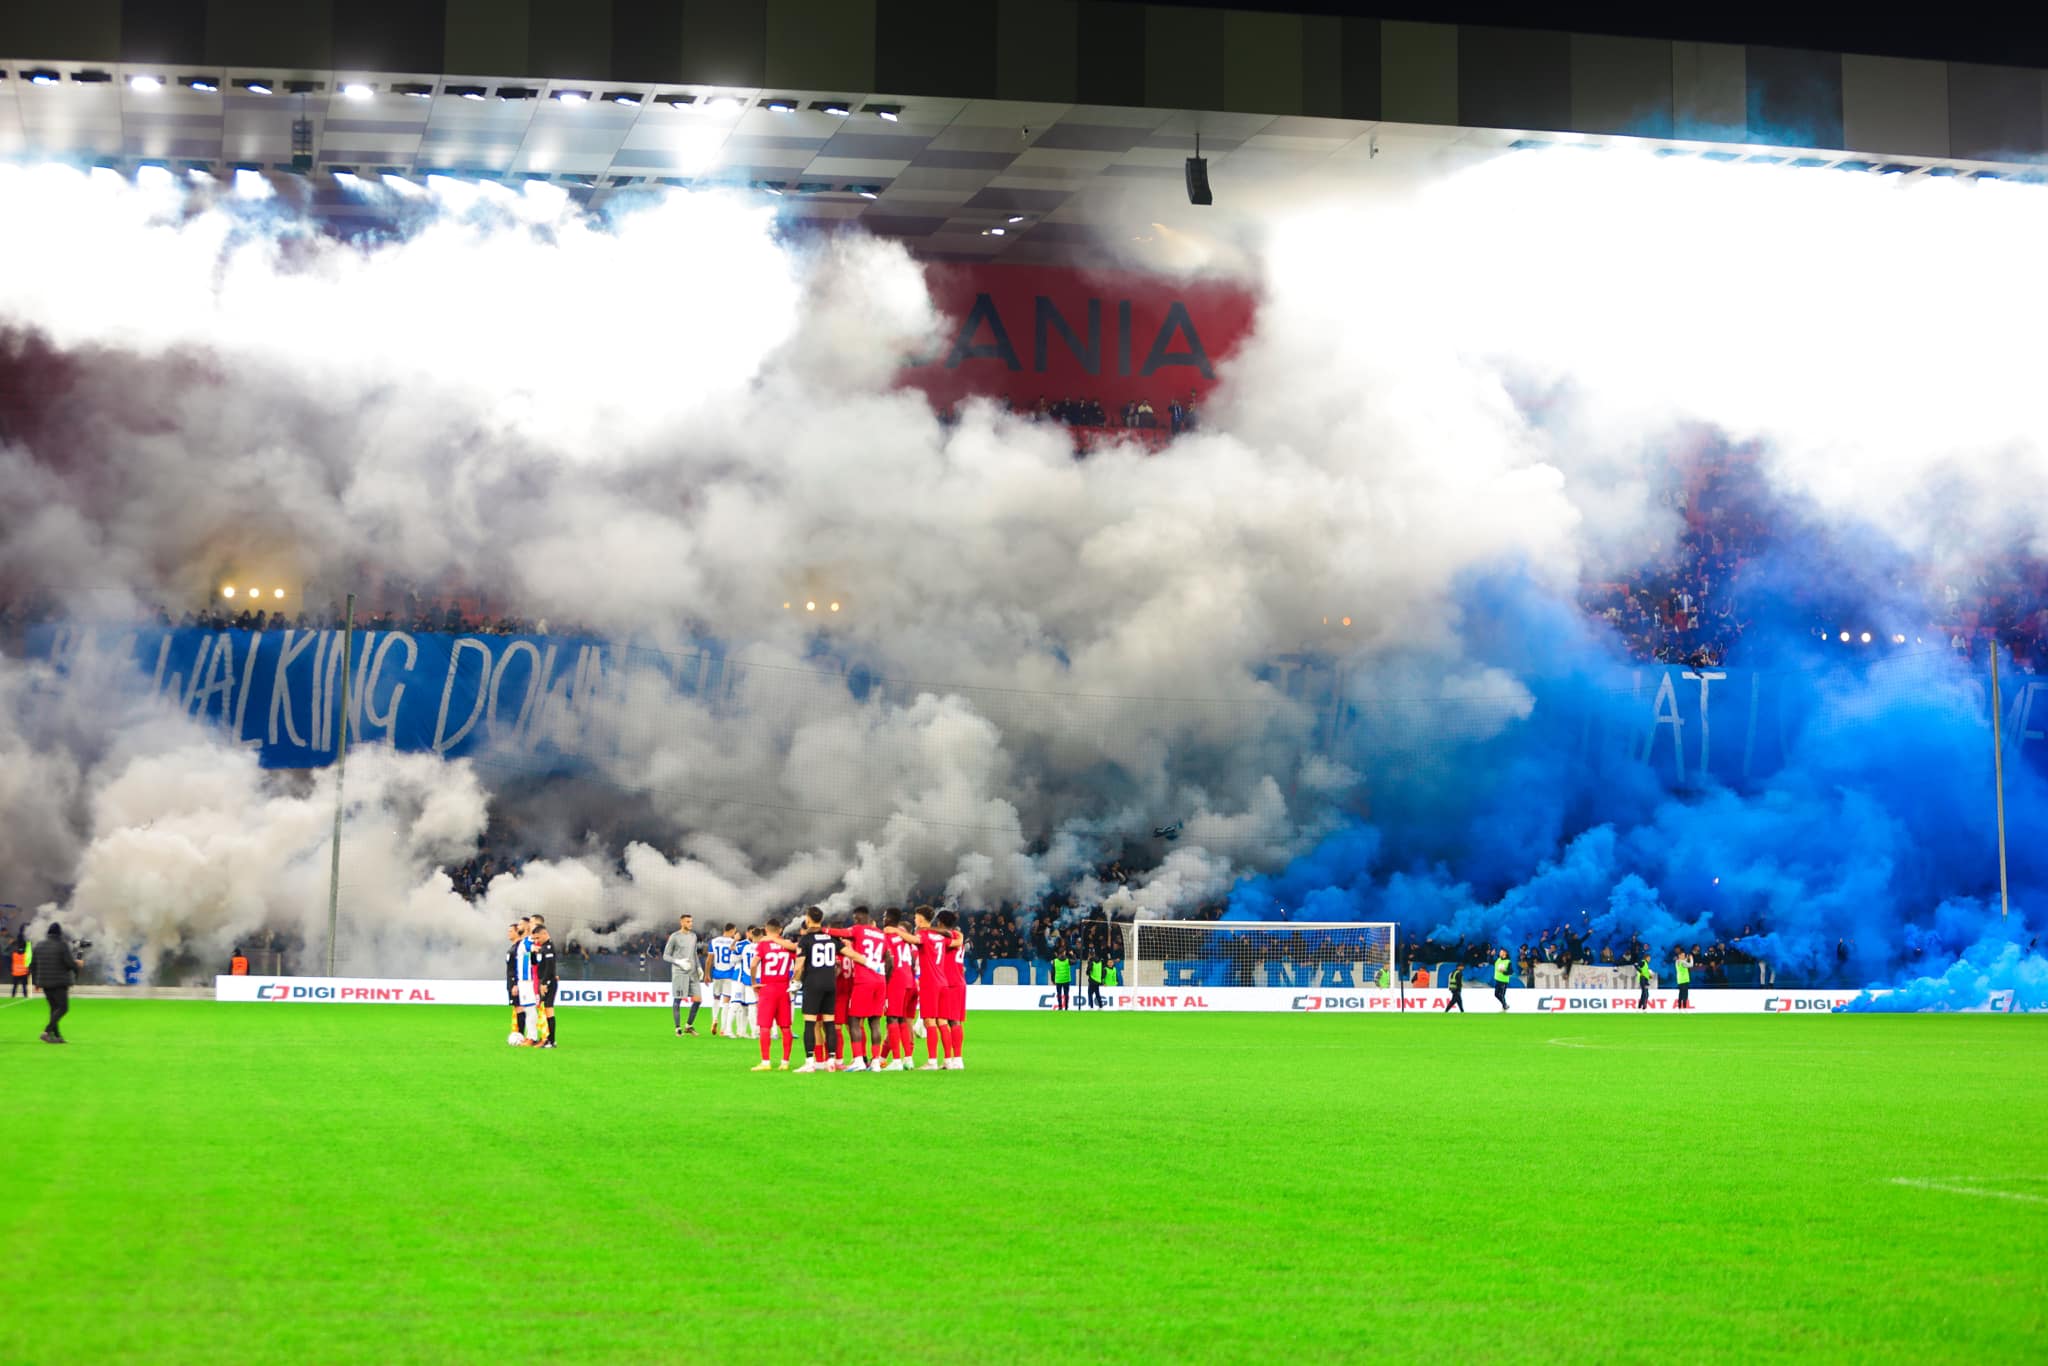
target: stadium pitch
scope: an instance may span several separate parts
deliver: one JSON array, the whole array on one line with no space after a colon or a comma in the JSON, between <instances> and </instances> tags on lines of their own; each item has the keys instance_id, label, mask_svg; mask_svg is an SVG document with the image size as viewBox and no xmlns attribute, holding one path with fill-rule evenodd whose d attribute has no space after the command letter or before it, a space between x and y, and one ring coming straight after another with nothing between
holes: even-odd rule
<instances>
[{"instance_id":1,"label":"stadium pitch","mask_svg":"<svg viewBox=\"0 0 2048 1366\"><path fill-rule=\"evenodd\" d=\"M969 1020L965 1073L754 1075L754 1043L674 1036L665 1010L564 1010L557 1052L506 1048L503 1010L80 1001L65 1049L37 1044L41 1002L0 1011L12 1168L1 1224L17 1275L7 1359L858 1362L1723 1359L2016 1360L2039 1355L2048 1298L2048 1021L2025 1016L1500 1018L1484 999L1464 1018L985 1014Z\"/></svg>"}]
</instances>

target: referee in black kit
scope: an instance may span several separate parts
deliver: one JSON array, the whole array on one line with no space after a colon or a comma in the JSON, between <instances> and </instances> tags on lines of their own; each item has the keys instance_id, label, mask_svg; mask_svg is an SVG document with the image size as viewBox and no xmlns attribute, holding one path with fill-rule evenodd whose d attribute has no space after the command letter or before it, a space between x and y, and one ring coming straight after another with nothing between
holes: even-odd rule
<instances>
[{"instance_id":1,"label":"referee in black kit","mask_svg":"<svg viewBox=\"0 0 2048 1366\"><path fill-rule=\"evenodd\" d=\"M533 917L531 962L536 991L536 1005L542 1047L552 1049L556 1046L555 1004L558 981L558 967L557 956L545 923L538 917Z\"/></svg>"},{"instance_id":2,"label":"referee in black kit","mask_svg":"<svg viewBox=\"0 0 2048 1366\"><path fill-rule=\"evenodd\" d=\"M508 928L508 948L506 958L506 982L509 1004L512 1014L513 1032L523 1035L525 1028L524 1012L520 999L520 963L522 946L525 938L527 921L523 920L511 922Z\"/></svg>"}]
</instances>

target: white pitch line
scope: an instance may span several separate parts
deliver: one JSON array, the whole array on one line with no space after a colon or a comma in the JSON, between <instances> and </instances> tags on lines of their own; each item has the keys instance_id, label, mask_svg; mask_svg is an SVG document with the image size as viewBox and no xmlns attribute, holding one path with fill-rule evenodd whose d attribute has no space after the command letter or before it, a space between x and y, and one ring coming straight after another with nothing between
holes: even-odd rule
<instances>
[{"instance_id":1,"label":"white pitch line","mask_svg":"<svg viewBox=\"0 0 2048 1366\"><path fill-rule=\"evenodd\" d=\"M1566 1038L1555 1038L1545 1041L1551 1045L1570 1048L1593 1050L1599 1050L1610 1046L1587 1042L1575 1036Z\"/></svg>"},{"instance_id":2,"label":"white pitch line","mask_svg":"<svg viewBox=\"0 0 2048 1366\"><path fill-rule=\"evenodd\" d=\"M1994 1190L1956 1184L1951 1181L1979 1180L1976 1178L1954 1178L1949 1181L1937 1181L1899 1177L1890 1178L1891 1184L1913 1188L1985 1198L1993 1198L2048 1205L2048 1196L2017 1192Z\"/></svg>"}]
</instances>

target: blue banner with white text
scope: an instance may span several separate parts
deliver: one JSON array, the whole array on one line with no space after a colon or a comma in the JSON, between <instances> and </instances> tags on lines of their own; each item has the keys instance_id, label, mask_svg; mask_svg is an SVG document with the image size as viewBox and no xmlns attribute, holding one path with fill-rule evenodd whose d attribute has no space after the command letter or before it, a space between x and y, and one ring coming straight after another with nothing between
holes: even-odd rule
<instances>
[{"instance_id":1,"label":"blue banner with white text","mask_svg":"<svg viewBox=\"0 0 2048 1366\"><path fill-rule=\"evenodd\" d=\"M1306 745L1342 757L1382 747L1387 735L1432 730L1430 749L1464 737L1482 761L1491 736L1517 733L1524 748L1532 725L1554 761L1641 763L1676 788L1712 783L1741 787L1774 773L1801 739L1825 739L1837 698L1870 681L1828 675L1646 664L1629 669L1604 688L1537 686L1531 710L1504 722L1471 698L1394 704L1357 698L1333 660L1266 669L1266 680L1309 710L1317 722ZM495 750L566 764L622 743L622 713L653 691L720 708L738 725L742 684L755 670L712 642L681 650L653 650L582 638L357 630L348 652L350 739L455 757ZM267 767L313 768L333 761L338 739L344 650L340 630L149 628L128 631L52 625L30 632L29 653L68 669L87 651L131 665L133 681L257 751ZM806 712L798 687L823 704L867 703L945 689L883 680L820 646L801 669L773 668L778 707L785 720ZM2007 679L2002 701L2007 752L2048 769L2048 682L2023 675ZM1988 690L1967 679L1963 685L1978 716L1989 715ZM982 698L999 717L1006 698Z\"/></svg>"}]
</instances>

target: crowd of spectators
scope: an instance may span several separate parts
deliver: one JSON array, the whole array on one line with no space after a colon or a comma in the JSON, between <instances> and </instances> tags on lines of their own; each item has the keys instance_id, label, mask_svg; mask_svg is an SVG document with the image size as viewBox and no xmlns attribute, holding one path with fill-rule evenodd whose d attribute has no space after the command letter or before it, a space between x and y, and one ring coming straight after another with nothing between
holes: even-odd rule
<instances>
[{"instance_id":1,"label":"crowd of spectators","mask_svg":"<svg viewBox=\"0 0 2048 1366\"><path fill-rule=\"evenodd\" d=\"M1641 962L1647 948L1640 936L1598 937L1581 926L1562 924L1541 931L1535 940L1508 947L1516 969L1525 983L1533 980L1533 971L1538 964L1552 965L1567 975L1575 965L1618 967ZM1743 925L1736 934L1688 946L1700 983L1708 985L1728 985L1731 968L1747 969L1746 980L1755 983L1757 970L1768 971L1758 958L1741 947L1741 943L1764 933L1764 927L1755 922ZM1444 962L1478 967L1493 960L1497 946L1488 940L1449 936L1447 932L1437 932L1407 946L1402 958L1411 971L1416 963L1428 967Z\"/></svg>"},{"instance_id":2,"label":"crowd of spectators","mask_svg":"<svg viewBox=\"0 0 2048 1366\"><path fill-rule=\"evenodd\" d=\"M483 895L492 879L504 873L517 874L528 860L487 849L446 870L456 892L466 900L474 902Z\"/></svg>"},{"instance_id":3,"label":"crowd of spectators","mask_svg":"<svg viewBox=\"0 0 2048 1366\"><path fill-rule=\"evenodd\" d=\"M1682 523L1676 543L1624 582L1595 583L1581 596L1586 609L1610 624L1622 636L1634 658L1706 668L1726 663L1752 621L1738 606L1737 570L1766 547L1769 522L1752 497L1758 487L1751 457L1740 453L1700 461L1676 472L1677 480L1666 495Z\"/></svg>"},{"instance_id":4,"label":"crowd of spectators","mask_svg":"<svg viewBox=\"0 0 2048 1366\"><path fill-rule=\"evenodd\" d=\"M594 634L583 624L490 613L458 603L426 603L415 601L403 609L358 607L354 623L357 631L399 631L472 635L554 635L578 637ZM174 618L166 609L158 612L159 625L212 630L340 630L346 623L346 610L338 606L315 612L236 608L222 601Z\"/></svg>"},{"instance_id":5,"label":"crowd of spectators","mask_svg":"<svg viewBox=\"0 0 2048 1366\"><path fill-rule=\"evenodd\" d=\"M1011 398L1005 401L1010 410L1037 420L1056 422L1075 427L1160 431L1175 434L1196 430L1200 424L1197 397L1192 391L1184 398L1170 398L1161 410L1146 396L1128 398L1112 413L1099 398L1088 396L1039 397L1027 404Z\"/></svg>"},{"instance_id":6,"label":"crowd of spectators","mask_svg":"<svg viewBox=\"0 0 2048 1366\"><path fill-rule=\"evenodd\" d=\"M354 620L357 631L398 631L476 635L550 635L574 638L597 638L604 634L586 623L490 611L474 602L439 600L409 595L402 601L385 605L367 605L359 599ZM215 631L340 630L346 622L345 607L338 602L317 608L260 607L216 598L179 612L160 605L149 615L157 626ZM66 621L72 615L53 599L39 596L18 601L0 600L0 643L17 643L28 628Z\"/></svg>"},{"instance_id":7,"label":"crowd of spectators","mask_svg":"<svg viewBox=\"0 0 2048 1366\"><path fill-rule=\"evenodd\" d=\"M1679 516L1680 530L1672 544L1647 551L1643 566L1620 580L1589 584L1580 595L1584 608L1616 630L1633 659L1704 668L1732 663L1754 619L1743 603L1742 570L1771 549L1773 519L1759 501L1765 496L1752 449L1715 450L1674 463L1664 497ZM2031 674L2048 658L2048 562L2004 560L1923 574L1899 591L1925 599L1928 622L1872 644L1940 644L1981 659L1990 638L2006 643L2019 670ZM403 580L385 580L358 597L357 626L362 630L583 637L602 635L583 623L494 611L480 599L447 597ZM1042 397L1026 404L1010 400L1014 412L1074 428L1078 451L1131 431L1160 439L1198 427L1195 394L1166 403L1163 417L1148 397L1131 398L1113 413L1094 397ZM338 629L343 621L339 605L290 611L216 599L178 615L159 609L159 624L214 630ZM45 593L11 600L0 596L0 648L18 648L27 628L63 619L61 606ZM1830 611L1817 611L1813 635L1832 643L1847 624ZM1829 588L1817 584L1814 597L1824 604Z\"/></svg>"},{"instance_id":8,"label":"crowd of spectators","mask_svg":"<svg viewBox=\"0 0 2048 1366\"><path fill-rule=\"evenodd\" d=\"M1994 637L2009 647L2014 665L2026 674L2035 674L2048 659L2048 561L2000 561L1942 579L1939 604L1946 620L1942 631L1951 649L1981 660L1986 653L1982 642Z\"/></svg>"},{"instance_id":9,"label":"crowd of spectators","mask_svg":"<svg viewBox=\"0 0 2048 1366\"><path fill-rule=\"evenodd\" d=\"M1077 982L1083 965L1096 960L1124 963L1131 914L1054 897L1038 907L1003 906L963 914L961 925L967 941L966 974L968 982L1047 982L1052 958L1065 957L1076 964ZM672 925L627 930L623 915L598 924L551 915L560 928L564 974L578 979L622 973L646 980L664 979L670 970L660 957ZM1234 984L1263 985L1279 980L1260 970L1269 963L1304 969L1371 961L1371 952L1304 921L1294 934L1265 934L1233 943L1221 938L1210 956L1228 958ZM1590 930L1583 916L1580 924L1563 923L1541 930L1534 939L1507 946L1520 983L1533 984L1538 965L1549 965L1567 976L1576 965L1624 968L1641 961L1647 947L1639 935L1603 936ZM1734 933L1684 946L1693 958L1695 986L1767 985L1776 979L1772 967L1741 946L1767 933L1767 925L1751 921ZM1493 961L1497 944L1488 938L1459 936L1445 929L1402 942L1398 968L1404 980L1426 983L1448 964L1480 970ZM493 877L519 873L536 854L509 852L495 843L445 870L456 892L473 903L482 899ZM260 930L244 938L243 946L258 972L309 971L304 940L295 935ZM1832 974L1826 964L1802 974L1802 986L1848 983L1856 946L1845 939L1836 945ZM1111 889L1130 875L1120 863L1107 863L1094 872L1095 890ZM1217 921L1227 905L1213 901L1178 914L1180 920ZM0 910L0 937L28 924L30 914ZM943 892L930 889L904 898L904 905L936 904ZM712 916L699 916L698 933L707 942L720 927Z\"/></svg>"}]
</instances>

